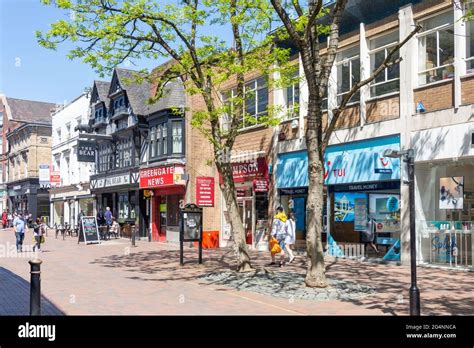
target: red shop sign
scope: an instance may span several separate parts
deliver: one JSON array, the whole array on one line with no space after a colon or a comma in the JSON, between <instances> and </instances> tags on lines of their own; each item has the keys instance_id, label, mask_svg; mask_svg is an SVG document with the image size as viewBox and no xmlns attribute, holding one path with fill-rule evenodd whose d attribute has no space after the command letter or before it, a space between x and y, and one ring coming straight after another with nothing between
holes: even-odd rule
<instances>
[{"instance_id":1,"label":"red shop sign","mask_svg":"<svg viewBox=\"0 0 474 348\"><path fill-rule=\"evenodd\" d=\"M214 207L214 177L196 177L196 204L201 207Z\"/></svg>"},{"instance_id":2,"label":"red shop sign","mask_svg":"<svg viewBox=\"0 0 474 348\"><path fill-rule=\"evenodd\" d=\"M236 188L236 193L237 197L245 197L250 196L250 194L248 188L244 187L245 188Z\"/></svg>"},{"instance_id":3,"label":"red shop sign","mask_svg":"<svg viewBox=\"0 0 474 348\"><path fill-rule=\"evenodd\" d=\"M174 174L178 172L184 172L184 167L180 166L162 166L164 167L149 168L140 170L140 188L157 188L175 185Z\"/></svg>"},{"instance_id":4,"label":"red shop sign","mask_svg":"<svg viewBox=\"0 0 474 348\"><path fill-rule=\"evenodd\" d=\"M264 179L262 180L254 180L253 182L254 192L268 192L269 190L269 184L268 180Z\"/></svg>"},{"instance_id":5,"label":"red shop sign","mask_svg":"<svg viewBox=\"0 0 474 348\"><path fill-rule=\"evenodd\" d=\"M232 169L234 182L241 182L250 181L257 178L268 178L268 173L267 162L265 157L261 157L254 160L245 162L232 163Z\"/></svg>"}]
</instances>

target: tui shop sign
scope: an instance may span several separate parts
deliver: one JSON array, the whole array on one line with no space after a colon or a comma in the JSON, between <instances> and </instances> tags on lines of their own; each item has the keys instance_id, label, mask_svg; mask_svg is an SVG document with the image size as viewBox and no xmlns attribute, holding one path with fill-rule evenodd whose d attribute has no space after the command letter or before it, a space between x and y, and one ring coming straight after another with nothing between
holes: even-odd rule
<instances>
[{"instance_id":1,"label":"tui shop sign","mask_svg":"<svg viewBox=\"0 0 474 348\"><path fill-rule=\"evenodd\" d=\"M77 156L78 162L95 162L96 144L95 142L82 140L78 140L77 151Z\"/></svg>"},{"instance_id":2,"label":"tui shop sign","mask_svg":"<svg viewBox=\"0 0 474 348\"><path fill-rule=\"evenodd\" d=\"M344 184L361 184L400 180L400 160L397 158L388 158L383 156L384 151L388 149L396 150L400 150L400 135L394 135L385 137L375 138L349 143L328 146L324 156L325 171L324 176L324 184L328 186ZM284 153L279 155L276 172L277 189L308 186L308 159L306 151L300 151L298 152Z\"/></svg>"}]
</instances>

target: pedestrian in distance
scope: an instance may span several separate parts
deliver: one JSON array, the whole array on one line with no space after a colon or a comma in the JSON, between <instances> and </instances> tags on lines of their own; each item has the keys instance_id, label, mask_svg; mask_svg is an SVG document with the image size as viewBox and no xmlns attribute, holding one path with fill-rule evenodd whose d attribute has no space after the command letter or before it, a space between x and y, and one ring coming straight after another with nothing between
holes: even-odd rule
<instances>
[{"instance_id":1,"label":"pedestrian in distance","mask_svg":"<svg viewBox=\"0 0 474 348\"><path fill-rule=\"evenodd\" d=\"M280 262L279 266L282 267L285 265L285 243L286 233L285 226L287 219L287 217L282 207L277 207L277 213L274 217L272 225L271 237L275 238L281 250L279 251L280 257ZM273 246L271 246L271 261L270 265L276 265L275 258L275 252L273 252Z\"/></svg>"},{"instance_id":2,"label":"pedestrian in distance","mask_svg":"<svg viewBox=\"0 0 474 348\"><path fill-rule=\"evenodd\" d=\"M4 230L7 226L8 220L8 215L5 209L2 214L2 222L3 228Z\"/></svg>"},{"instance_id":3,"label":"pedestrian in distance","mask_svg":"<svg viewBox=\"0 0 474 348\"><path fill-rule=\"evenodd\" d=\"M34 235L35 244L33 248L34 252L36 248L39 252L42 252L41 248L41 244L44 240L44 225L40 219L38 217L33 225Z\"/></svg>"},{"instance_id":4,"label":"pedestrian in distance","mask_svg":"<svg viewBox=\"0 0 474 348\"><path fill-rule=\"evenodd\" d=\"M97 214L97 220L98 226L101 226L105 224L105 219L104 214L102 210L103 209L100 209Z\"/></svg>"},{"instance_id":5,"label":"pedestrian in distance","mask_svg":"<svg viewBox=\"0 0 474 348\"><path fill-rule=\"evenodd\" d=\"M13 227L13 215L9 210L8 213L7 217L8 221L8 227Z\"/></svg>"},{"instance_id":6,"label":"pedestrian in distance","mask_svg":"<svg viewBox=\"0 0 474 348\"><path fill-rule=\"evenodd\" d=\"M106 211L104 217L105 217L105 221L106 225L110 227L112 225L112 221L113 215L111 211L110 207L106 207Z\"/></svg>"},{"instance_id":7,"label":"pedestrian in distance","mask_svg":"<svg viewBox=\"0 0 474 348\"><path fill-rule=\"evenodd\" d=\"M23 242L26 230L26 220L24 219L22 214L18 214L15 218L13 222L13 226L16 239L16 247L18 252L22 252L22 250Z\"/></svg>"},{"instance_id":8,"label":"pedestrian in distance","mask_svg":"<svg viewBox=\"0 0 474 348\"><path fill-rule=\"evenodd\" d=\"M286 250L290 258L288 263L292 263L294 261L295 257L291 248L291 246L295 244L295 239L296 239L295 235L296 231L295 218L294 214L291 210L288 214L288 218L285 224L285 233L286 231L285 244Z\"/></svg>"}]
</instances>

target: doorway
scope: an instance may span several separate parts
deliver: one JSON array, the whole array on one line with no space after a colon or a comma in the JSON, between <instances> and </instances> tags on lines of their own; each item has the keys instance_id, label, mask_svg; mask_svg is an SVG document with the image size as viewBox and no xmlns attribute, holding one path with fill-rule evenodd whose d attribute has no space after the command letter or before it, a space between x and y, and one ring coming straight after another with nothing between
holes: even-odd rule
<instances>
[{"instance_id":1,"label":"doorway","mask_svg":"<svg viewBox=\"0 0 474 348\"><path fill-rule=\"evenodd\" d=\"M246 242L248 245L252 245L253 239L253 201L252 197L245 197L238 200L239 210L240 216L243 224L246 237Z\"/></svg>"}]
</instances>

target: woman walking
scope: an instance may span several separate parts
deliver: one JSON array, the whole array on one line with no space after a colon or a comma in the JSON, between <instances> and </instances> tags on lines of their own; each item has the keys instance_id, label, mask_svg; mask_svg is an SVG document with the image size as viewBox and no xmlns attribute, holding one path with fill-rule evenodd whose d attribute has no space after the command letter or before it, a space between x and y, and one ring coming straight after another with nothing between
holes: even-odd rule
<instances>
[{"instance_id":1,"label":"woman walking","mask_svg":"<svg viewBox=\"0 0 474 348\"><path fill-rule=\"evenodd\" d=\"M282 207L277 207L277 213L274 217L272 225L272 229L271 236L276 238L281 249L280 256L280 262L279 266L282 267L285 265L285 241L286 235L285 224L287 220L287 217ZM275 253L271 251L271 257L272 261L271 261L270 265L275 265Z\"/></svg>"},{"instance_id":2,"label":"woman walking","mask_svg":"<svg viewBox=\"0 0 474 348\"><path fill-rule=\"evenodd\" d=\"M37 247L39 252L43 252L41 250L41 243L43 236L43 232L44 228L41 222L40 218L37 218L33 226L34 233L35 245L33 248L33 253Z\"/></svg>"},{"instance_id":3,"label":"woman walking","mask_svg":"<svg viewBox=\"0 0 474 348\"><path fill-rule=\"evenodd\" d=\"M285 238L285 247L288 254L290 256L289 263L291 263L294 261L295 257L291 248L291 246L295 244L295 220L294 213L289 211L288 215L288 219L285 224L286 237Z\"/></svg>"}]
</instances>

